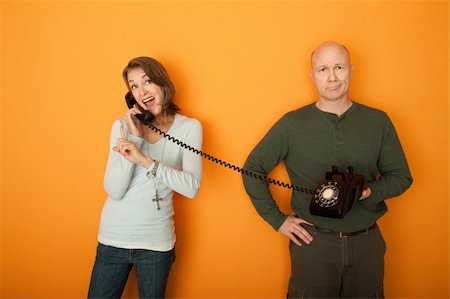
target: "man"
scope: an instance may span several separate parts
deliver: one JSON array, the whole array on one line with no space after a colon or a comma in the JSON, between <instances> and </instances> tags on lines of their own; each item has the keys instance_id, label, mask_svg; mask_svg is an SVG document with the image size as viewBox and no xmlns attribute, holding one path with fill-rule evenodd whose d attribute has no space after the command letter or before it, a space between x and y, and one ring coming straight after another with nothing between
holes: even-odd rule
<instances>
[{"instance_id":1,"label":"man","mask_svg":"<svg viewBox=\"0 0 450 299\"><path fill-rule=\"evenodd\" d=\"M376 222L387 210L384 200L401 195L413 182L405 156L393 125L386 113L350 100L348 94L352 70L348 49L336 42L324 42L312 53L310 74L317 91L317 101L285 115L273 126L248 157L244 168L256 173L267 175L279 163L284 162L292 184L314 190L334 164L342 172L352 165L356 174L364 176L367 183L366 188L350 210L342 219L310 214L311 194L293 190L291 198L291 207L295 215L287 216L280 211L269 190L267 183L248 176L243 176L245 187L258 213L276 230L290 239L291 273L288 289L288 298L384 298L383 284L385 243Z\"/></svg>"}]
</instances>

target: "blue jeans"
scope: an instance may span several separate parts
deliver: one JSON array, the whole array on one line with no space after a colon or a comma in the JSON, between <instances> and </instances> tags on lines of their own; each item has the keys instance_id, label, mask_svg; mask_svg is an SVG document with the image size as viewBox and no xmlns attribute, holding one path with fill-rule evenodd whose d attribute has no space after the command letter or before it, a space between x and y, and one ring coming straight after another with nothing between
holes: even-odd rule
<instances>
[{"instance_id":1,"label":"blue jeans","mask_svg":"<svg viewBox=\"0 0 450 299\"><path fill-rule=\"evenodd\" d=\"M120 298L124 289L131 269L134 265L138 286L139 298L164 298L166 284L171 267L175 259L175 249L165 252L154 251L142 249L124 249L98 244L96 258L92 273L88 294L88 298Z\"/></svg>"}]
</instances>

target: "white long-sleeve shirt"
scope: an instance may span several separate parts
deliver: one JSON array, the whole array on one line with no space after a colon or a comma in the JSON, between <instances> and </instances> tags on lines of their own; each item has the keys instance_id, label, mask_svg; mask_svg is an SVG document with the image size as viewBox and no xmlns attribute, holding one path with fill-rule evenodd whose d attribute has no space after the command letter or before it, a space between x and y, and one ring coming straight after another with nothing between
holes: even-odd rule
<instances>
[{"instance_id":1,"label":"white long-sleeve shirt","mask_svg":"<svg viewBox=\"0 0 450 299\"><path fill-rule=\"evenodd\" d=\"M162 138L154 144L147 142L142 138L129 134L125 122L121 120L115 120L111 132L109 156L104 181L104 187L108 195L102 211L98 240L103 244L121 248L134 249L145 249L159 251L167 251L173 249L175 242L175 234L173 217L174 213L172 200L174 191L189 198L195 197L200 186L202 171L202 157L174 143L166 138ZM147 169L130 162L112 149L120 135L120 124L125 129L128 139L136 144L145 155L159 161L159 167L155 178L148 178ZM176 114L173 124L167 133L171 136L201 151L202 141L202 127L198 120ZM158 197L162 199L159 203L161 209L157 210L158 204L154 200L156 188Z\"/></svg>"}]
</instances>

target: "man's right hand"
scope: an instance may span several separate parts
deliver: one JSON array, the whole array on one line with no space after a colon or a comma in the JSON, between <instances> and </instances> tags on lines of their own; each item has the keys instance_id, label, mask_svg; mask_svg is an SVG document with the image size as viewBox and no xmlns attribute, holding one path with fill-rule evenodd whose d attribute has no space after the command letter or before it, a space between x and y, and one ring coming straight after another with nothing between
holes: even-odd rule
<instances>
[{"instance_id":1,"label":"man's right hand","mask_svg":"<svg viewBox=\"0 0 450 299\"><path fill-rule=\"evenodd\" d=\"M300 246L302 245L300 241L301 239L305 244L309 244L313 239L307 230L303 228L300 224L303 223L310 225L312 224L300 218L290 215L286 219L283 223L278 230L278 232L286 236L296 244L296 245Z\"/></svg>"}]
</instances>

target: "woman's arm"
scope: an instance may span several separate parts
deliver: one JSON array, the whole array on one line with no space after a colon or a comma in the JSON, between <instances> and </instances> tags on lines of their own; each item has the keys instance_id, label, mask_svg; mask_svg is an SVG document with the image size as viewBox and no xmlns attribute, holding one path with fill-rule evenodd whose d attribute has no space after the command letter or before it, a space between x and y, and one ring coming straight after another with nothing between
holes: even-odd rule
<instances>
[{"instance_id":1,"label":"woman's arm","mask_svg":"<svg viewBox=\"0 0 450 299\"><path fill-rule=\"evenodd\" d=\"M176 192L189 198L194 198L198 192L200 186L202 173L202 157L188 150L183 148L181 154L182 170L177 170L160 163L158 169L156 176L159 179L170 188ZM201 150L202 146L202 127L199 121L191 119L191 123L187 133L183 142L193 147L198 150Z\"/></svg>"},{"instance_id":2,"label":"woman's arm","mask_svg":"<svg viewBox=\"0 0 450 299\"><path fill-rule=\"evenodd\" d=\"M127 190L135 167L137 166L125 158L118 152L112 149L116 146L117 139L121 137L120 128L122 126L125 132L127 130L125 123L119 120L116 120L113 125L111 130L109 151L109 155L104 180L104 187L109 196L114 199L119 200L123 197ZM144 139L133 135L129 134L127 136L128 140L134 143L137 148L141 148Z\"/></svg>"}]
</instances>

